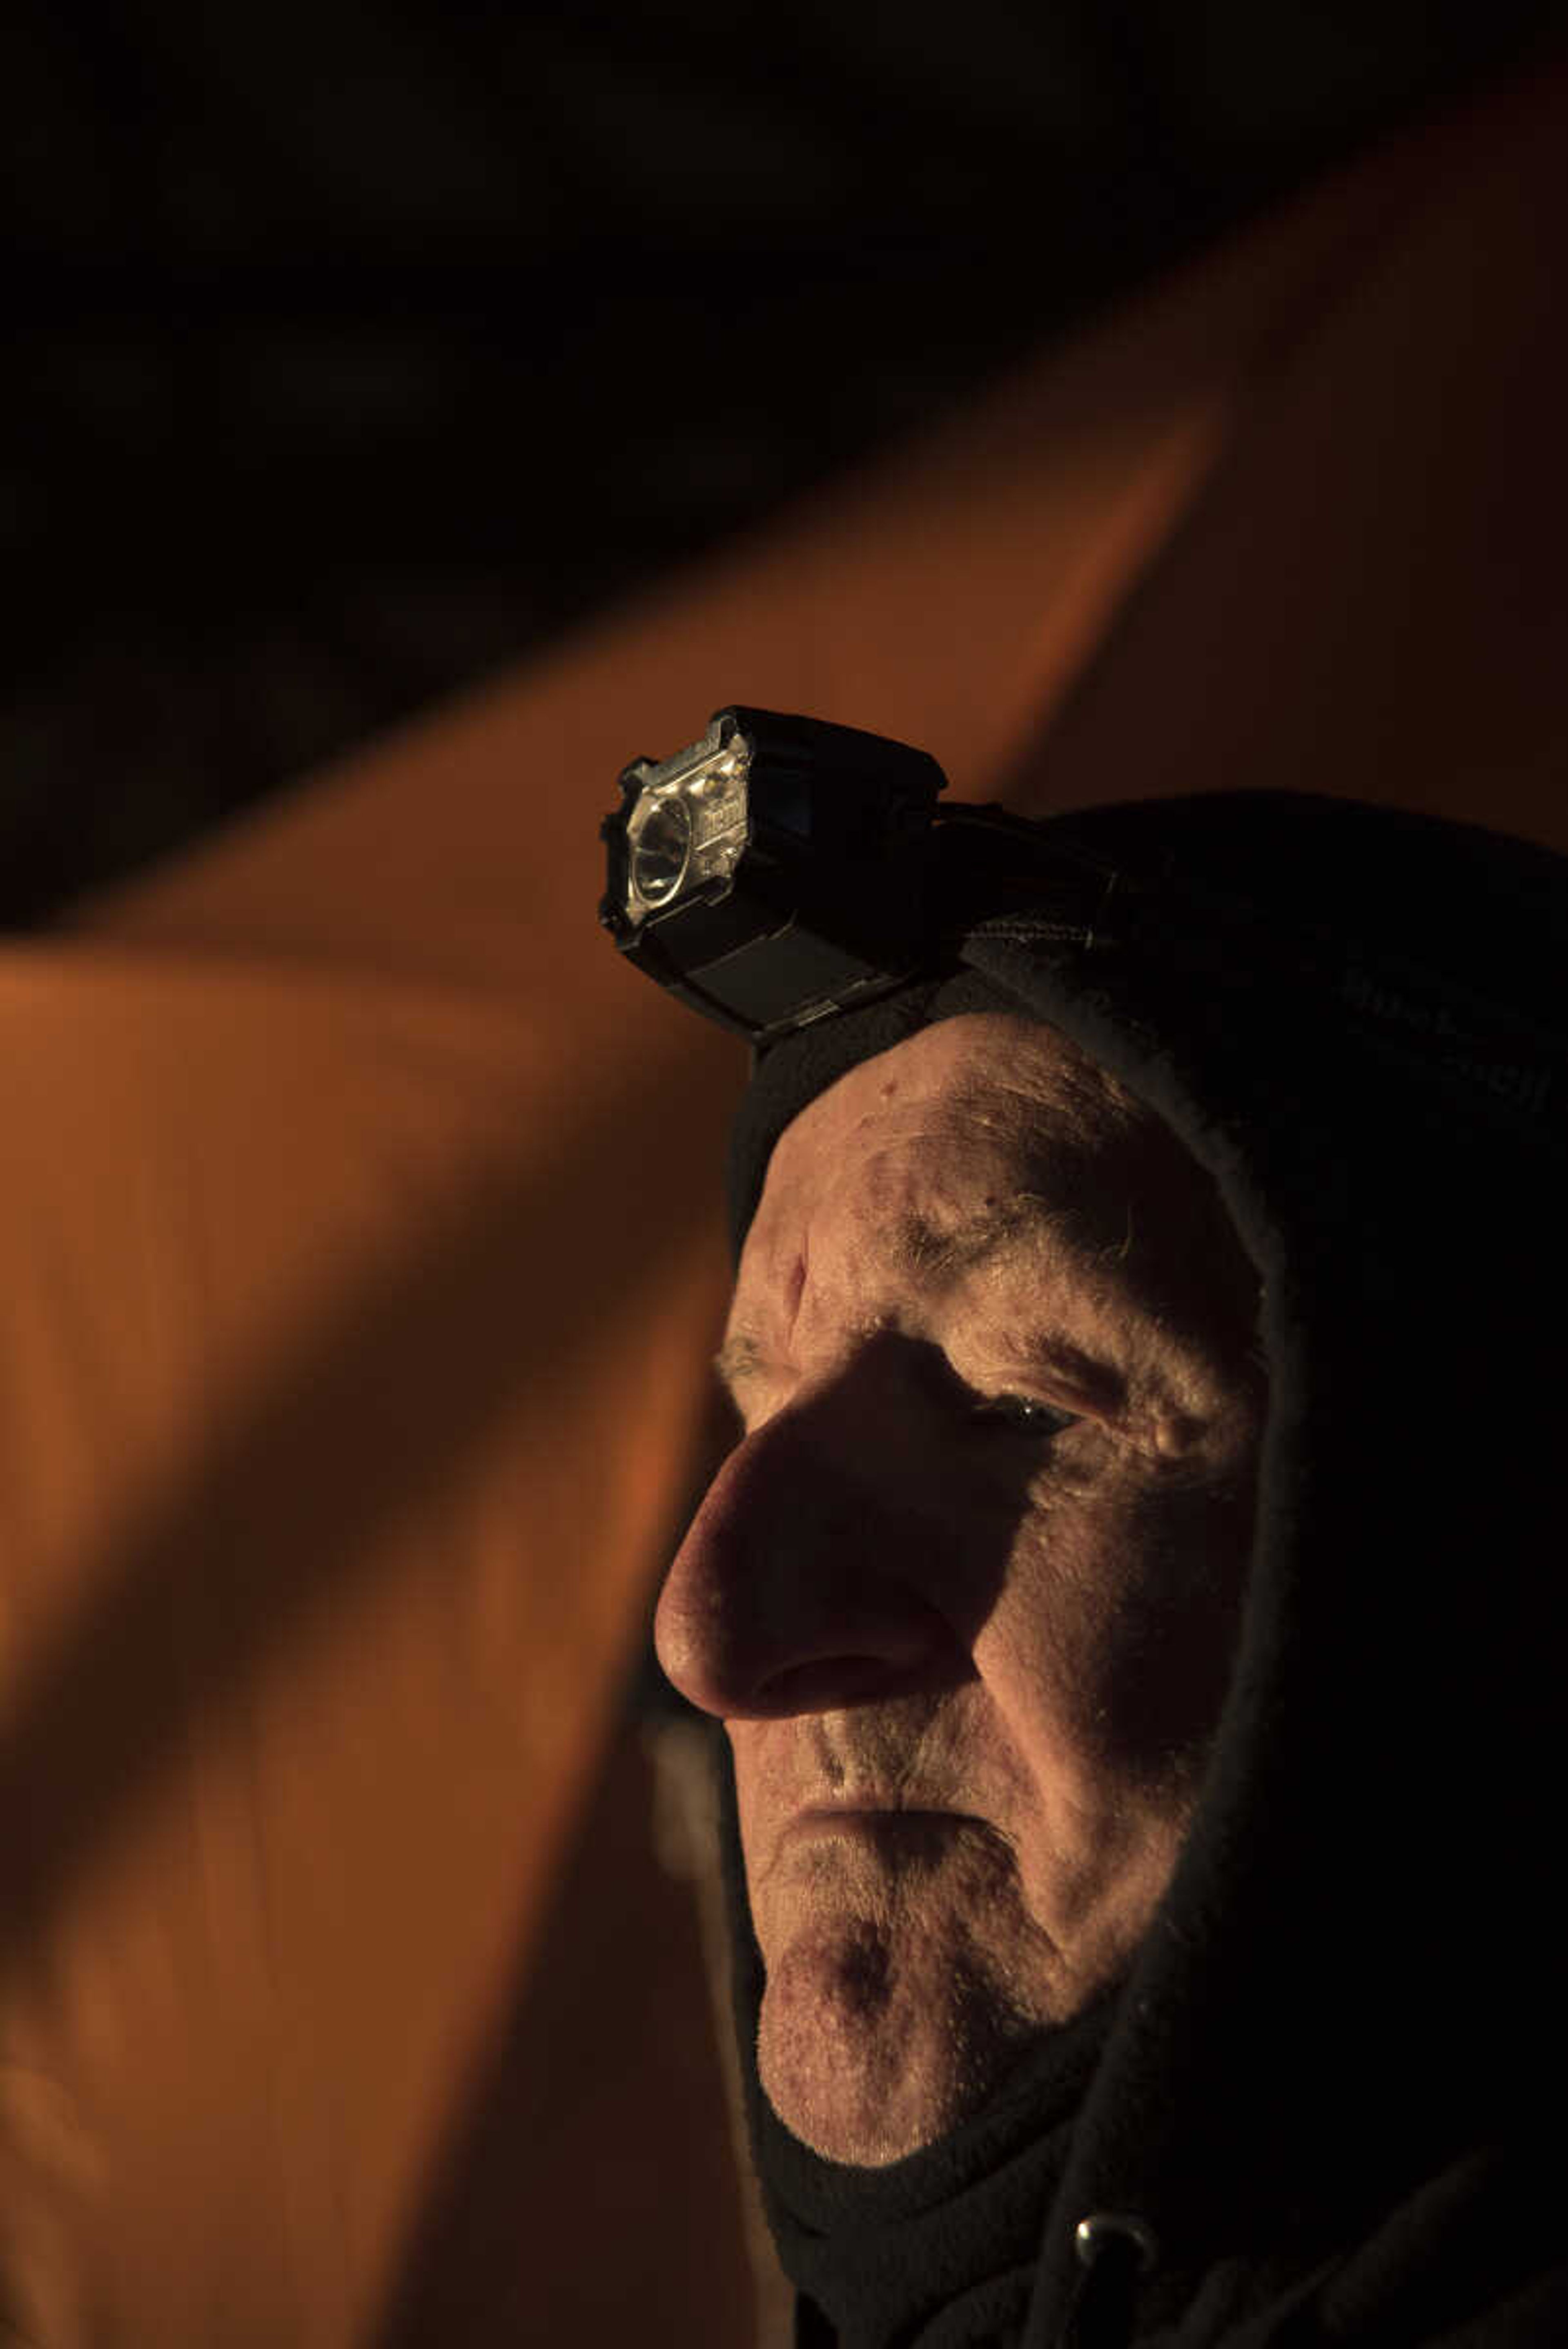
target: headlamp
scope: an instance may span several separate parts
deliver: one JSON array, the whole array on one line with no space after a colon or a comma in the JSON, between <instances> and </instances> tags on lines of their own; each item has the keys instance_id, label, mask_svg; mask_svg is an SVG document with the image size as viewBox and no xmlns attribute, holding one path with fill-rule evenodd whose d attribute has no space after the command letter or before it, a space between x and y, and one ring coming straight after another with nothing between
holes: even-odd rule
<instances>
[{"instance_id":1,"label":"headlamp","mask_svg":"<svg viewBox=\"0 0 1568 2349\"><path fill-rule=\"evenodd\" d=\"M622 805L603 822L608 880L599 916L625 956L691 1007L759 1043L896 987L918 967L925 936L931 822L946 777L930 755L863 730L734 705L715 712L702 739L661 761L639 758L621 773Z\"/></svg>"}]
</instances>

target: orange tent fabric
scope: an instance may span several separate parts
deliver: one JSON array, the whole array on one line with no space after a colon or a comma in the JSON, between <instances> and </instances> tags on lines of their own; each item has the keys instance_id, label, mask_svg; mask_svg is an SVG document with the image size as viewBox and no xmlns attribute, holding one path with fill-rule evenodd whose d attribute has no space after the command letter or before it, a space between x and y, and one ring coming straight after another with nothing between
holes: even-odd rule
<instances>
[{"instance_id":1,"label":"orange tent fabric","mask_svg":"<svg viewBox=\"0 0 1568 2349\"><path fill-rule=\"evenodd\" d=\"M692 1902L654 1858L648 1765L622 1723L620 1692L703 1438L704 1362L723 1307L721 1144L743 1056L627 972L595 927L599 818L625 760L690 740L724 700L809 710L929 746L963 795L1033 808L1256 782L1336 791L1479 818L1568 849L1564 248L1568 75L1545 68L1399 140L1024 367L966 413L478 692L304 785L165 869L79 905L57 931L0 950L5 1319L0 1325L0 1681L5 1766L0 1802L0 2341L112 2349L571 2341L732 2344L753 2335L755 2305Z\"/></svg>"}]
</instances>

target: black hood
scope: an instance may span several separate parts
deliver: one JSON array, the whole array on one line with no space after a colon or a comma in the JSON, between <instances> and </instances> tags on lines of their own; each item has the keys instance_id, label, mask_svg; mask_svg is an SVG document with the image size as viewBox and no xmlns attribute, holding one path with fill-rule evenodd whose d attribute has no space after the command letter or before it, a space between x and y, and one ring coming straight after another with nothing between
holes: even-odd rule
<instances>
[{"instance_id":1,"label":"black hood","mask_svg":"<svg viewBox=\"0 0 1568 2349\"><path fill-rule=\"evenodd\" d=\"M1568 863L1513 839L1384 809L1295 794L1228 793L1116 806L1041 824L1071 877L1045 901L999 835L987 874L966 870L940 965L883 1003L810 1027L763 1056L736 1125L731 1167L732 1233L738 1251L783 1126L841 1072L931 1020L990 1005L1051 1021L1157 1111L1213 1175L1261 1278L1270 1393L1251 1578L1238 1657L1193 1830L1129 1978L1047 2043L985 2116L887 2172L845 2170L807 2153L774 2119L756 2082L754 2044L762 1974L744 1897L728 1762L720 1764L742 2063L763 2195L785 2267L807 2301L801 2337L856 2344L1057 2340L1075 2284L1075 2226L1090 2211L1136 2213L1158 2242L1138 2320L1173 2322L1229 2272L1242 2303L1293 2291L1446 2166L1486 2145L1543 2146L1563 2087L1560 1764L1568 1668L1563 1392L1567 1045L1562 998Z\"/></svg>"}]
</instances>

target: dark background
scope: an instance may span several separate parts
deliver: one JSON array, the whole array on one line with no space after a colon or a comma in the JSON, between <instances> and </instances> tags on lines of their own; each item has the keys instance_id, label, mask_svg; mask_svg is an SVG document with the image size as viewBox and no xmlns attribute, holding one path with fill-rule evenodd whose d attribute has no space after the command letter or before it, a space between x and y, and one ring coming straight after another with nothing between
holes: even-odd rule
<instances>
[{"instance_id":1,"label":"dark background","mask_svg":"<svg viewBox=\"0 0 1568 2349\"><path fill-rule=\"evenodd\" d=\"M75 893L165 853L322 761L548 640L599 605L741 528L960 399L1054 332L1391 128L1561 43L1565 1L1158 0L1134 12L1113 0L972 0L944 12L803 0L756 16L714 0L438 8L431 0L288 0L234 11L195 0L88 8L12 0L0 14L0 135L9 347L0 398L0 538L8 588L0 647L0 922L36 927Z\"/></svg>"}]
</instances>

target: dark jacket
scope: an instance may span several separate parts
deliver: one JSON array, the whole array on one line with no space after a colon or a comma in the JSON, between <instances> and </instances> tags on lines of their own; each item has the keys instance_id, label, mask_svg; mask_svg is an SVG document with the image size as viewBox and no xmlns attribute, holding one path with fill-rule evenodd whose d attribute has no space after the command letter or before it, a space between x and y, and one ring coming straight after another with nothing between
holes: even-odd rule
<instances>
[{"instance_id":1,"label":"dark jacket","mask_svg":"<svg viewBox=\"0 0 1568 2349\"><path fill-rule=\"evenodd\" d=\"M1063 1029L1162 1114L1214 1176L1260 1274L1271 1390L1250 1589L1234 1675L1189 1842L1129 1977L1051 2040L996 2107L929 2150L877 2173L837 2168L789 2137L759 2094L753 2051L762 1969L746 1913L728 1770L720 1761L742 2057L755 2158L782 2261L800 2293L797 2340L862 2349L959 2349L959 2344L1366 2344L1480 2349L1568 2344L1568 2230L1556 2126L1563 2106L1563 1744L1568 1736L1568 1412L1558 1362L1568 1341L1568 1053L1563 999L1568 864L1544 851L1480 831L1324 798L1248 792L1112 807L1040 826L1044 857L994 842L971 870L953 845L948 938L939 968L881 1004L811 1027L762 1060L735 1132L732 1231L742 1240L776 1133L833 1076L933 1018L984 1005L1029 1009Z\"/></svg>"}]
</instances>

